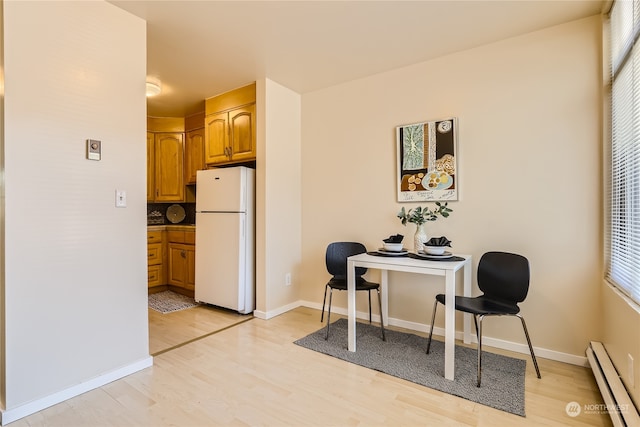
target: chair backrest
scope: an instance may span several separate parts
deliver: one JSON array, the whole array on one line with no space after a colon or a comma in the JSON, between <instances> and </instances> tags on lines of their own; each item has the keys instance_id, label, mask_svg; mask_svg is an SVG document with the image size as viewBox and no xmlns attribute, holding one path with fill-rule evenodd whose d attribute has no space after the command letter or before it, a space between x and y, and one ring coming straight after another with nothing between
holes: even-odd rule
<instances>
[{"instance_id":1,"label":"chair backrest","mask_svg":"<svg viewBox=\"0 0 640 427\"><path fill-rule=\"evenodd\" d=\"M488 297L510 302L517 303L524 301L528 293L530 278L530 269L528 260L523 256L517 254L502 252L488 252L483 254L478 264L477 279L478 285L481 291Z\"/></svg>"},{"instance_id":2,"label":"chair backrest","mask_svg":"<svg viewBox=\"0 0 640 427\"><path fill-rule=\"evenodd\" d=\"M350 256L360 254L366 252L366 248L363 244L356 242L333 242L328 245L326 252L326 266L328 271L332 276L346 279L347 269L347 258ZM358 267L355 269L356 277L359 277L366 273L367 269L363 267Z\"/></svg>"}]
</instances>

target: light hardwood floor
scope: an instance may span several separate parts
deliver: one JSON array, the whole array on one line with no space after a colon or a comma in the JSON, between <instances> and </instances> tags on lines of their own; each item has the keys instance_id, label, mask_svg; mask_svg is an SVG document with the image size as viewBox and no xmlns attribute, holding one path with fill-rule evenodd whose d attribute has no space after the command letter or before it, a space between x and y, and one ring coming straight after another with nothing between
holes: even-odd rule
<instances>
[{"instance_id":1,"label":"light hardwood floor","mask_svg":"<svg viewBox=\"0 0 640 427\"><path fill-rule=\"evenodd\" d=\"M251 319L253 315L242 315L235 312L206 305L202 305L185 310L163 314L148 308L149 324L149 353L154 356L178 346L242 322Z\"/></svg>"},{"instance_id":2,"label":"light hardwood floor","mask_svg":"<svg viewBox=\"0 0 640 427\"><path fill-rule=\"evenodd\" d=\"M424 387L299 347L292 342L320 328L320 311L311 309L299 308L267 321L255 318L157 355L152 367L12 423L12 427L37 426L247 426L443 426L610 426L609 416L603 413L583 414L571 419L564 410L568 402L575 401L582 405L603 403L589 369L538 358L543 379L538 380L529 360L526 375L526 417L513 415ZM527 359L526 355L503 353Z\"/></svg>"}]
</instances>

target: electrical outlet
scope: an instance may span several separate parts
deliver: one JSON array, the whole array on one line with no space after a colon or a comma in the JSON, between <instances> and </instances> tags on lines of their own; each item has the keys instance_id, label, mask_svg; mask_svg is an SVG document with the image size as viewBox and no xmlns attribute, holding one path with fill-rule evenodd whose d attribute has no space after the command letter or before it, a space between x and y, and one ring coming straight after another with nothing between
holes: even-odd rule
<instances>
[{"instance_id":1,"label":"electrical outlet","mask_svg":"<svg viewBox=\"0 0 640 427\"><path fill-rule=\"evenodd\" d=\"M629 386L634 389L634 382L635 378L634 373L634 360L632 355L628 353L628 376Z\"/></svg>"},{"instance_id":2,"label":"electrical outlet","mask_svg":"<svg viewBox=\"0 0 640 427\"><path fill-rule=\"evenodd\" d=\"M286 273L285 276L285 284L286 286L290 286L291 284L291 273Z\"/></svg>"}]
</instances>

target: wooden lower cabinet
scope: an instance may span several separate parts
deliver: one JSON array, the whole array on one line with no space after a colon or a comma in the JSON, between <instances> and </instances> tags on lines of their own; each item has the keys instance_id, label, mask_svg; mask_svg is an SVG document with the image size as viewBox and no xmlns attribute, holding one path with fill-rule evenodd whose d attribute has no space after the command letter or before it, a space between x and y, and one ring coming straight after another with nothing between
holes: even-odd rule
<instances>
[{"instance_id":1,"label":"wooden lower cabinet","mask_svg":"<svg viewBox=\"0 0 640 427\"><path fill-rule=\"evenodd\" d=\"M195 230L171 230L168 226L166 231L148 231L147 236L148 266L148 287L152 293L168 289L181 293L192 296L195 289Z\"/></svg>"},{"instance_id":2,"label":"wooden lower cabinet","mask_svg":"<svg viewBox=\"0 0 640 427\"><path fill-rule=\"evenodd\" d=\"M147 251L148 253L148 288L164 285L165 284L164 275L164 256L163 243L164 231L151 231L147 233L148 239Z\"/></svg>"},{"instance_id":3,"label":"wooden lower cabinet","mask_svg":"<svg viewBox=\"0 0 640 427\"><path fill-rule=\"evenodd\" d=\"M168 231L168 284L180 287L191 291L195 291L195 232L189 231Z\"/></svg>"}]
</instances>

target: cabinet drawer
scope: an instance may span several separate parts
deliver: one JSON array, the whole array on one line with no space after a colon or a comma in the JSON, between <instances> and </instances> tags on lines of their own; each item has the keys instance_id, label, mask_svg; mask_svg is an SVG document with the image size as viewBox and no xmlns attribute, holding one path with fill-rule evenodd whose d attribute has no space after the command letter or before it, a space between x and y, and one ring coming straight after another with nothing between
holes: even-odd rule
<instances>
[{"instance_id":1,"label":"cabinet drawer","mask_svg":"<svg viewBox=\"0 0 640 427\"><path fill-rule=\"evenodd\" d=\"M157 265L162 263L162 243L154 243L152 244L148 244L148 264L149 266L153 265Z\"/></svg>"},{"instance_id":2,"label":"cabinet drawer","mask_svg":"<svg viewBox=\"0 0 640 427\"><path fill-rule=\"evenodd\" d=\"M169 242L174 243L184 243L184 231L167 231L167 238Z\"/></svg>"},{"instance_id":3,"label":"cabinet drawer","mask_svg":"<svg viewBox=\"0 0 640 427\"><path fill-rule=\"evenodd\" d=\"M152 266L148 266L148 287L158 286L162 284L162 269L160 265L154 265Z\"/></svg>"},{"instance_id":4,"label":"cabinet drawer","mask_svg":"<svg viewBox=\"0 0 640 427\"><path fill-rule=\"evenodd\" d=\"M154 243L161 243L162 241L162 231L149 231L148 234L148 242L149 244Z\"/></svg>"},{"instance_id":5,"label":"cabinet drawer","mask_svg":"<svg viewBox=\"0 0 640 427\"><path fill-rule=\"evenodd\" d=\"M195 244L195 231L167 231L167 236L168 242L172 243L187 244Z\"/></svg>"}]
</instances>

